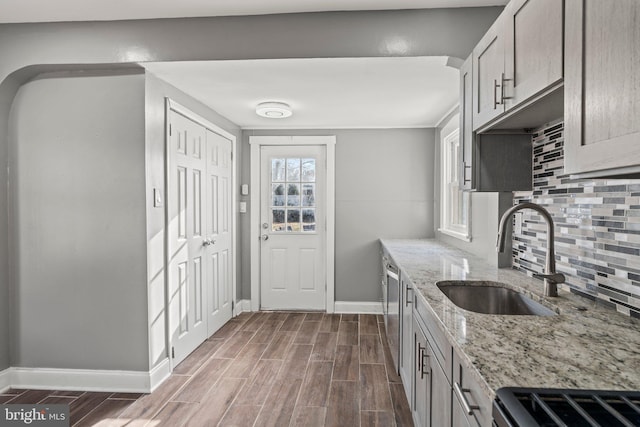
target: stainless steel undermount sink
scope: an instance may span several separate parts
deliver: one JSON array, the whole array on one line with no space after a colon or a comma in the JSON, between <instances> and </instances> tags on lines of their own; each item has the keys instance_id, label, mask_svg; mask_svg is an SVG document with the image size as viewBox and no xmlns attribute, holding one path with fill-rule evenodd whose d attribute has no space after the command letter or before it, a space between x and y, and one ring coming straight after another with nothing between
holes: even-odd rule
<instances>
[{"instance_id":1,"label":"stainless steel undermount sink","mask_svg":"<svg viewBox=\"0 0 640 427\"><path fill-rule=\"evenodd\" d=\"M498 282L484 281L442 281L435 284L456 306L469 311L486 314L505 315L524 315L551 316L556 314L555 312L520 293Z\"/></svg>"}]
</instances>

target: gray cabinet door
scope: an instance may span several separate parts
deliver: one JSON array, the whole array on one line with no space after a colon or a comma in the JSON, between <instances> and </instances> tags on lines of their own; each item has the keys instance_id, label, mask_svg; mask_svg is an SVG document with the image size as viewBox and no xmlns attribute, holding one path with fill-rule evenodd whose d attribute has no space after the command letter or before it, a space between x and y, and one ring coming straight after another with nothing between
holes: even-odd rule
<instances>
[{"instance_id":1,"label":"gray cabinet door","mask_svg":"<svg viewBox=\"0 0 640 427\"><path fill-rule=\"evenodd\" d=\"M563 76L563 2L556 0L512 0L506 8L505 36L505 80L504 95L505 109L507 110L527 100L562 80Z\"/></svg>"},{"instance_id":2,"label":"gray cabinet door","mask_svg":"<svg viewBox=\"0 0 640 427\"><path fill-rule=\"evenodd\" d=\"M414 337L415 361L415 366L413 372L414 393L413 394L413 417L417 426L426 427L430 426L429 406L430 400L430 369L428 361L429 355L429 349L426 337L421 328L414 319L413 325Z\"/></svg>"},{"instance_id":3,"label":"gray cabinet door","mask_svg":"<svg viewBox=\"0 0 640 427\"><path fill-rule=\"evenodd\" d=\"M477 423L473 419L473 425L464 410L461 403L455 395L452 400L452 427L477 427Z\"/></svg>"},{"instance_id":4,"label":"gray cabinet door","mask_svg":"<svg viewBox=\"0 0 640 427\"><path fill-rule=\"evenodd\" d=\"M473 161L473 123L472 119L473 115L473 88L472 83L473 77L472 68L473 60L471 55L464 63L460 69L460 145L462 148L462 161L459 181L461 188L469 190L473 188L472 184Z\"/></svg>"},{"instance_id":5,"label":"gray cabinet door","mask_svg":"<svg viewBox=\"0 0 640 427\"><path fill-rule=\"evenodd\" d=\"M452 387L452 426L463 426L470 425L476 427L488 427L492 425L492 402L486 394L469 369L462 362L457 353L454 353L454 371ZM466 405L471 413L464 410ZM466 419L466 422L460 421Z\"/></svg>"},{"instance_id":6,"label":"gray cabinet door","mask_svg":"<svg viewBox=\"0 0 640 427\"><path fill-rule=\"evenodd\" d=\"M451 426L451 388L444 371L436 359L430 360L431 370L431 426Z\"/></svg>"},{"instance_id":7,"label":"gray cabinet door","mask_svg":"<svg viewBox=\"0 0 640 427\"><path fill-rule=\"evenodd\" d=\"M565 173L578 173L636 166L640 165L640 76L640 0L617 0L613 2L598 0L565 0L565 11L566 52L565 61Z\"/></svg>"},{"instance_id":8,"label":"gray cabinet door","mask_svg":"<svg viewBox=\"0 0 640 427\"><path fill-rule=\"evenodd\" d=\"M412 346L413 340L413 329L412 324L413 318L412 314L413 296L413 290L410 281L402 275L401 280L401 335L400 339L401 343L400 358L400 374L408 401L411 402L413 355L413 350Z\"/></svg>"},{"instance_id":9,"label":"gray cabinet door","mask_svg":"<svg viewBox=\"0 0 640 427\"><path fill-rule=\"evenodd\" d=\"M474 130L492 120L505 111L505 106L502 101L504 73L504 14L501 14L478 44L473 51L473 126Z\"/></svg>"}]
</instances>

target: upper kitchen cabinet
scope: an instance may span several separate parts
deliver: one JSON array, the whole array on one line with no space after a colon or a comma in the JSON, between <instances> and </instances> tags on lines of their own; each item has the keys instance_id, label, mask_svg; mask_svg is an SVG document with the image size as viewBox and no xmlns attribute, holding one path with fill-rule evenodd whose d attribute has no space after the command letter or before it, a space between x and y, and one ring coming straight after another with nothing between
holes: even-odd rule
<instances>
[{"instance_id":1,"label":"upper kitchen cabinet","mask_svg":"<svg viewBox=\"0 0 640 427\"><path fill-rule=\"evenodd\" d=\"M505 74L502 100L505 104L505 110L509 110L545 90L562 81L563 75L563 2L556 0L512 0L508 5L505 11L505 23L503 27L506 35L505 40Z\"/></svg>"},{"instance_id":2,"label":"upper kitchen cabinet","mask_svg":"<svg viewBox=\"0 0 640 427\"><path fill-rule=\"evenodd\" d=\"M478 44L473 51L473 129L479 132L497 129L513 129L534 128L563 115L563 1L553 0L512 0Z\"/></svg>"},{"instance_id":3,"label":"upper kitchen cabinet","mask_svg":"<svg viewBox=\"0 0 640 427\"><path fill-rule=\"evenodd\" d=\"M468 190L472 189L473 153L473 129L472 124L473 108L472 104L473 100L472 91L472 57L470 56L464 63L460 69L460 130L459 135L461 139L460 144L462 152L462 162L460 166L459 182L462 189Z\"/></svg>"},{"instance_id":4,"label":"upper kitchen cabinet","mask_svg":"<svg viewBox=\"0 0 640 427\"><path fill-rule=\"evenodd\" d=\"M593 176L612 176L640 172L640 0L618 0L611 2L596 0L566 0L565 29L566 33L565 82L565 172L571 174L589 173Z\"/></svg>"},{"instance_id":5,"label":"upper kitchen cabinet","mask_svg":"<svg viewBox=\"0 0 640 427\"><path fill-rule=\"evenodd\" d=\"M461 152L458 157L462 159L459 166L458 182L461 190L473 190L483 192L510 191L528 191L532 189L532 147L530 135L522 132L512 133L484 134L476 134L473 130L473 99L474 89L472 76L474 70L472 58L470 56L460 68L460 120L459 145Z\"/></svg>"},{"instance_id":6,"label":"upper kitchen cabinet","mask_svg":"<svg viewBox=\"0 0 640 427\"><path fill-rule=\"evenodd\" d=\"M474 130L497 117L504 112L504 108L502 88L504 77L504 39L505 35L504 28L505 16L504 11L494 23L473 50L473 83L473 126Z\"/></svg>"}]
</instances>

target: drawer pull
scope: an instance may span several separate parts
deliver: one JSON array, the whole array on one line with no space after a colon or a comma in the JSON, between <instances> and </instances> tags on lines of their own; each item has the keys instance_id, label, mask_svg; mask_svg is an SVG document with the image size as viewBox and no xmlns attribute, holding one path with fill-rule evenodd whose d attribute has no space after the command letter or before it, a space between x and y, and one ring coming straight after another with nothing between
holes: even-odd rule
<instances>
[{"instance_id":1,"label":"drawer pull","mask_svg":"<svg viewBox=\"0 0 640 427\"><path fill-rule=\"evenodd\" d=\"M469 415L473 415L473 411L481 408L475 405L470 405L464 393L469 393L470 391L469 389L465 389L460 387L460 385L456 382L454 382L454 390L463 407L464 411Z\"/></svg>"}]
</instances>

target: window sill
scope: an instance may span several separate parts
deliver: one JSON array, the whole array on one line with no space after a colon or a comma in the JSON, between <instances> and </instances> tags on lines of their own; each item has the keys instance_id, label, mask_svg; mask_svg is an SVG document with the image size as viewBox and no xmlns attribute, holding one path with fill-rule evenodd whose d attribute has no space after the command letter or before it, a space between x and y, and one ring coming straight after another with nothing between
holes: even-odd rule
<instances>
[{"instance_id":1,"label":"window sill","mask_svg":"<svg viewBox=\"0 0 640 427\"><path fill-rule=\"evenodd\" d=\"M463 233L446 229L440 228L437 231L443 234L462 240L466 242L471 242L471 236L466 233Z\"/></svg>"}]
</instances>

